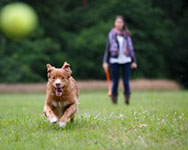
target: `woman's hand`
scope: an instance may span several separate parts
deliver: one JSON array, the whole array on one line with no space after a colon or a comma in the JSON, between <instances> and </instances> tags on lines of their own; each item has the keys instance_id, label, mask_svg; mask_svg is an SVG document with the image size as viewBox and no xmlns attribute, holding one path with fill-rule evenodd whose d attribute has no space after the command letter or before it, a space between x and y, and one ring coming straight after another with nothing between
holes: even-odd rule
<instances>
[{"instance_id":1,"label":"woman's hand","mask_svg":"<svg viewBox=\"0 0 188 150\"><path fill-rule=\"evenodd\" d=\"M108 63L104 62L103 65L104 70L107 70L108 68Z\"/></svg>"},{"instance_id":2,"label":"woman's hand","mask_svg":"<svg viewBox=\"0 0 188 150\"><path fill-rule=\"evenodd\" d=\"M136 69L137 67L136 61L135 63L134 61L131 65L132 70L133 69Z\"/></svg>"}]
</instances>

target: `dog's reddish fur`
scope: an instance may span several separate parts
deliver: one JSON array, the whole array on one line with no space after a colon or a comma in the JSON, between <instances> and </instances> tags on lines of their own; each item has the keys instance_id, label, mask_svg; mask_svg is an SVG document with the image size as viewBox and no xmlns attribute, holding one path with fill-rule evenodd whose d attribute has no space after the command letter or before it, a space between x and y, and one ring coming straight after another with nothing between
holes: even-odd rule
<instances>
[{"instance_id":1,"label":"dog's reddish fur","mask_svg":"<svg viewBox=\"0 0 188 150\"><path fill-rule=\"evenodd\" d=\"M56 123L59 119L59 126L63 128L66 124L69 118L70 118L72 122L74 119L75 113L77 112L78 108L78 98L79 94L78 89L76 82L71 75L72 72L69 64L65 62L62 68L57 68L53 67L49 64L47 64L48 80L46 92L46 99L44 109L44 114L51 123Z\"/></svg>"}]
</instances>

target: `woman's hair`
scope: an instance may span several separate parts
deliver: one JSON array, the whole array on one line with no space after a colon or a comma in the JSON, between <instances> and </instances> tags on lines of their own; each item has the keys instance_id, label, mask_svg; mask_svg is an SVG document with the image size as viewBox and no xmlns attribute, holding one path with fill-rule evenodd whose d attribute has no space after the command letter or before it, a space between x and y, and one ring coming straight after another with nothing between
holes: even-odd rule
<instances>
[{"instance_id":1,"label":"woman's hair","mask_svg":"<svg viewBox=\"0 0 188 150\"><path fill-rule=\"evenodd\" d=\"M131 33L129 29L127 28L124 17L120 15L117 15L115 18L115 22L116 20L117 19L121 19L124 23L123 30L127 30L125 31L129 34L127 35L131 35Z\"/></svg>"},{"instance_id":2,"label":"woman's hair","mask_svg":"<svg viewBox=\"0 0 188 150\"><path fill-rule=\"evenodd\" d=\"M118 15L116 16L114 21L118 20L116 19L121 19L124 23L123 29L126 29L126 25L124 17L120 15Z\"/></svg>"}]
</instances>

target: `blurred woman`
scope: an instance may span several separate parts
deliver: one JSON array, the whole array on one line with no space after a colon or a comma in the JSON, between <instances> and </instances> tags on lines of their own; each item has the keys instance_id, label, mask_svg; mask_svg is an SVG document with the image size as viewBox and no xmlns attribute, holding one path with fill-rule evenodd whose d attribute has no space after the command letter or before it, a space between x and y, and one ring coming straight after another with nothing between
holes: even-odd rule
<instances>
[{"instance_id":1,"label":"blurred woman","mask_svg":"<svg viewBox=\"0 0 188 150\"><path fill-rule=\"evenodd\" d=\"M122 70L123 82L124 88L125 102L128 106L129 103L131 91L130 93L130 87L129 83L130 77L130 72L131 68L134 69L138 68L137 67L136 58L134 51L132 42L129 31L126 27L125 21L123 17L124 16L116 16L114 23L114 26L109 33L106 45L106 48L103 60L103 67L106 71L106 69L110 68L111 72L112 84L112 103L117 104L118 92L118 86L120 74L120 69Z\"/></svg>"}]
</instances>

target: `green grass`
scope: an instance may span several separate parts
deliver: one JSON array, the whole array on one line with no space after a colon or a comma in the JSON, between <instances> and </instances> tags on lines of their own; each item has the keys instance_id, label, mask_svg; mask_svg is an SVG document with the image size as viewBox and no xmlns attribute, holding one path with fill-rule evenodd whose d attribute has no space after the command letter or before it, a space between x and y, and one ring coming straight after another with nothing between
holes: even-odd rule
<instances>
[{"instance_id":1,"label":"green grass","mask_svg":"<svg viewBox=\"0 0 188 150\"><path fill-rule=\"evenodd\" d=\"M79 112L78 112L74 123L68 123L64 129L60 129L57 124L53 125L49 124L43 116L42 111L45 98L45 94L0 94L0 150L27 150L25 149L37 150L43 149L56 150L68 149L87 150L93 149L94 150L114 150L137 149L160 150L164 149L175 150L179 149L180 150L188 149L188 91L153 92L133 92L130 107L123 104L123 95L120 94L118 105L112 105L106 95L106 92L81 93L79 100Z\"/></svg>"}]
</instances>

